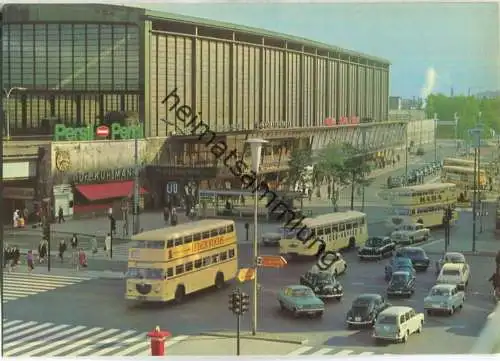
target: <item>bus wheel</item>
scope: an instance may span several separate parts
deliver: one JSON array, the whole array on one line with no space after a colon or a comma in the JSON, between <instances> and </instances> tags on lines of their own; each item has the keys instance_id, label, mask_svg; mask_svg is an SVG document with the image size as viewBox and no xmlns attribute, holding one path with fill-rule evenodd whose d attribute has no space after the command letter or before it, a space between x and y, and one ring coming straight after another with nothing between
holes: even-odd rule
<instances>
[{"instance_id":1,"label":"bus wheel","mask_svg":"<svg viewBox=\"0 0 500 361\"><path fill-rule=\"evenodd\" d=\"M175 294L175 303L180 304L181 304L184 298L185 294L185 287L182 285L178 285Z\"/></svg>"},{"instance_id":2,"label":"bus wheel","mask_svg":"<svg viewBox=\"0 0 500 361\"><path fill-rule=\"evenodd\" d=\"M224 275L222 272L217 272L215 280L215 286L217 289L221 289L223 288L225 284Z\"/></svg>"},{"instance_id":3,"label":"bus wheel","mask_svg":"<svg viewBox=\"0 0 500 361\"><path fill-rule=\"evenodd\" d=\"M348 246L350 250L351 250L355 249L356 243L356 241L354 237L351 237L349 240L349 246Z\"/></svg>"}]
</instances>

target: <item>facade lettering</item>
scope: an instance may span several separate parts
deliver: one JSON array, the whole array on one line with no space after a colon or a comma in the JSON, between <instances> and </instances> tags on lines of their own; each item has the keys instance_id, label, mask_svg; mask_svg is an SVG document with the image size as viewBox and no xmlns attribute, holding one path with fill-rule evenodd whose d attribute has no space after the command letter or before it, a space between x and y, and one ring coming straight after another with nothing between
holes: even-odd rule
<instances>
[{"instance_id":1,"label":"facade lettering","mask_svg":"<svg viewBox=\"0 0 500 361\"><path fill-rule=\"evenodd\" d=\"M85 127L68 127L63 124L56 124L54 130L54 141L88 141L96 139L96 131L93 125L89 125ZM142 124L134 126L123 126L118 123L113 123L110 128L110 140L129 140L137 138L142 140L143 136L143 128ZM107 127L102 125L98 127L101 131L103 127Z\"/></svg>"},{"instance_id":2,"label":"facade lettering","mask_svg":"<svg viewBox=\"0 0 500 361\"><path fill-rule=\"evenodd\" d=\"M75 184L102 183L112 181L117 181L128 180L132 179L135 175L135 167L126 167L128 168L123 168L103 170L98 171L86 172L80 172L76 174L72 177L72 182Z\"/></svg>"}]
</instances>

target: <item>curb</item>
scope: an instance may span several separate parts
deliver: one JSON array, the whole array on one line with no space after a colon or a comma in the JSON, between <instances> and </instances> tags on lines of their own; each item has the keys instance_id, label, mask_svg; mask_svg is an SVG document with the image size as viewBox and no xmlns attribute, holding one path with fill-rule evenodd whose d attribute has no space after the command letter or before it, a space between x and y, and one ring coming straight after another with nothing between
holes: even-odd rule
<instances>
[{"instance_id":1,"label":"curb","mask_svg":"<svg viewBox=\"0 0 500 361\"><path fill-rule=\"evenodd\" d=\"M306 338L301 339L295 338L296 339L288 338L281 338L269 336L270 337L254 335L243 333L239 335L241 339L247 339L264 341L291 344L304 345L308 343L308 339ZM220 332L222 333L214 332L201 332L200 335L203 336L213 336L225 338L236 338L236 334L230 333Z\"/></svg>"}]
</instances>

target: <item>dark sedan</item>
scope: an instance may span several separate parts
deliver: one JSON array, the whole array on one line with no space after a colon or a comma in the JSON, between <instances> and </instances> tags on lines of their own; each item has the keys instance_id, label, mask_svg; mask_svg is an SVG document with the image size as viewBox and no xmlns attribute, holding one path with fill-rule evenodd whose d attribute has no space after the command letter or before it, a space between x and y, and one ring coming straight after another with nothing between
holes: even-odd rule
<instances>
[{"instance_id":1,"label":"dark sedan","mask_svg":"<svg viewBox=\"0 0 500 361\"><path fill-rule=\"evenodd\" d=\"M379 313L392 305L386 302L382 296L377 294L362 294L354 300L351 307L346 316L346 323L349 329L358 326L373 326L374 323Z\"/></svg>"},{"instance_id":2,"label":"dark sedan","mask_svg":"<svg viewBox=\"0 0 500 361\"><path fill-rule=\"evenodd\" d=\"M427 271L430 265L430 260L425 252L422 248L418 247L404 247L399 249L396 253L396 257L404 257L409 258L412 262L414 268L418 271Z\"/></svg>"},{"instance_id":3,"label":"dark sedan","mask_svg":"<svg viewBox=\"0 0 500 361\"><path fill-rule=\"evenodd\" d=\"M390 257L395 250L396 244L388 237L369 237L364 246L359 250L358 254L359 260L375 259L379 260L385 257Z\"/></svg>"},{"instance_id":4,"label":"dark sedan","mask_svg":"<svg viewBox=\"0 0 500 361\"><path fill-rule=\"evenodd\" d=\"M401 296L405 296L409 297L414 294L415 288L415 276L411 272L407 271L397 271L393 273L393 274L390 282L387 289L387 297Z\"/></svg>"},{"instance_id":5,"label":"dark sedan","mask_svg":"<svg viewBox=\"0 0 500 361\"><path fill-rule=\"evenodd\" d=\"M334 298L339 301L343 296L343 288L342 286L331 272L319 271L321 272L308 272L300 277L300 284L308 287L312 289L317 297L323 299L330 298Z\"/></svg>"}]
</instances>

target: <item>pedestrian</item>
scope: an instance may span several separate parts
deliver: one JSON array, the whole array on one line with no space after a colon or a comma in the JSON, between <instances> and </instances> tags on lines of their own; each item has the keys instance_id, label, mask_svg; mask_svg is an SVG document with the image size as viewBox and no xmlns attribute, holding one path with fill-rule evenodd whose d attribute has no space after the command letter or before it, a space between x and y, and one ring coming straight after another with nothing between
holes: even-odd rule
<instances>
[{"instance_id":1,"label":"pedestrian","mask_svg":"<svg viewBox=\"0 0 500 361\"><path fill-rule=\"evenodd\" d=\"M163 212L163 216L165 224L168 224L169 219L170 215L170 209L168 207L164 207Z\"/></svg>"},{"instance_id":2,"label":"pedestrian","mask_svg":"<svg viewBox=\"0 0 500 361\"><path fill-rule=\"evenodd\" d=\"M43 239L40 242L38 247L39 261L40 264L44 262L45 261L48 254L48 244L47 240Z\"/></svg>"},{"instance_id":3,"label":"pedestrian","mask_svg":"<svg viewBox=\"0 0 500 361\"><path fill-rule=\"evenodd\" d=\"M73 233L73 235L70 241L72 250L75 251L76 251L76 250L78 246L78 241L77 234L75 233Z\"/></svg>"},{"instance_id":4,"label":"pedestrian","mask_svg":"<svg viewBox=\"0 0 500 361\"><path fill-rule=\"evenodd\" d=\"M94 256L97 252L98 254L98 244L97 239L94 235L91 239L90 244L91 242L91 251Z\"/></svg>"},{"instance_id":5,"label":"pedestrian","mask_svg":"<svg viewBox=\"0 0 500 361\"><path fill-rule=\"evenodd\" d=\"M32 250L29 250L27 254L27 269L30 274L33 271L34 267L33 253Z\"/></svg>"},{"instance_id":6,"label":"pedestrian","mask_svg":"<svg viewBox=\"0 0 500 361\"><path fill-rule=\"evenodd\" d=\"M171 226L176 226L178 223L178 218L177 213L175 208L173 208L172 211L171 218L170 216L171 222Z\"/></svg>"},{"instance_id":7,"label":"pedestrian","mask_svg":"<svg viewBox=\"0 0 500 361\"><path fill-rule=\"evenodd\" d=\"M63 258L65 250L66 252L67 247L66 243L64 239L62 239L59 244L59 257L62 264L63 262Z\"/></svg>"},{"instance_id":8,"label":"pedestrian","mask_svg":"<svg viewBox=\"0 0 500 361\"><path fill-rule=\"evenodd\" d=\"M58 223L65 222L64 216L64 212L62 207L60 206L58 210Z\"/></svg>"},{"instance_id":9,"label":"pedestrian","mask_svg":"<svg viewBox=\"0 0 500 361\"><path fill-rule=\"evenodd\" d=\"M19 264L20 260L20 251L18 247L16 245L12 250L11 261L10 272L14 271L17 265Z\"/></svg>"},{"instance_id":10,"label":"pedestrian","mask_svg":"<svg viewBox=\"0 0 500 361\"><path fill-rule=\"evenodd\" d=\"M13 214L13 227L16 228L18 227L20 215L19 214L19 210L15 210Z\"/></svg>"},{"instance_id":11,"label":"pedestrian","mask_svg":"<svg viewBox=\"0 0 500 361\"><path fill-rule=\"evenodd\" d=\"M78 255L78 265L77 270L79 270L79 267L80 267L85 268L88 266L87 257L85 251L82 249L84 248L80 248Z\"/></svg>"},{"instance_id":12,"label":"pedestrian","mask_svg":"<svg viewBox=\"0 0 500 361\"><path fill-rule=\"evenodd\" d=\"M110 253L112 238L111 240L111 235L112 234L108 233L104 241L105 241L104 250L107 258L108 256L109 258Z\"/></svg>"},{"instance_id":13,"label":"pedestrian","mask_svg":"<svg viewBox=\"0 0 500 361\"><path fill-rule=\"evenodd\" d=\"M3 264L3 268L6 268L8 264L9 260L11 260L12 253L11 250L10 246L6 245L4 248L3 252L4 252Z\"/></svg>"}]
</instances>

